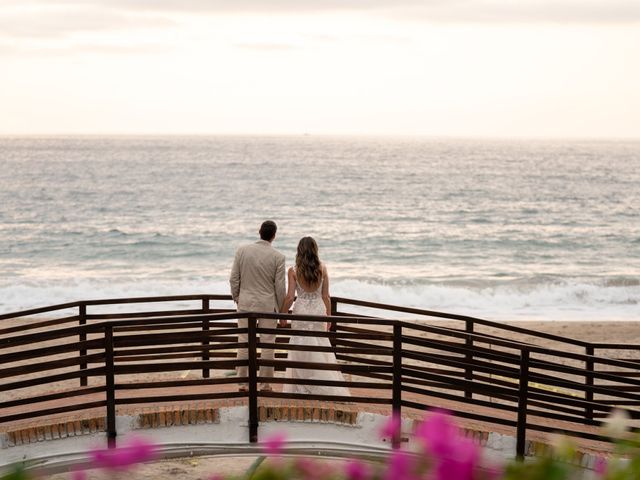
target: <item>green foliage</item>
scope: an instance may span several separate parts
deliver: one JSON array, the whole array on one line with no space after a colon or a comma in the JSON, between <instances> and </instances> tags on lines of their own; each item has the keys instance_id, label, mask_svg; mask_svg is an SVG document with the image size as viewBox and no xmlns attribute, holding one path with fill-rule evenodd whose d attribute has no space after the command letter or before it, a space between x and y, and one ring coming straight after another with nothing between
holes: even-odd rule
<instances>
[{"instance_id":1,"label":"green foliage","mask_svg":"<svg viewBox=\"0 0 640 480\"><path fill-rule=\"evenodd\" d=\"M615 454L609 462L606 470L601 478L604 480L640 480L640 435L634 436L624 436L616 440L616 447Z\"/></svg>"},{"instance_id":2,"label":"green foliage","mask_svg":"<svg viewBox=\"0 0 640 480\"><path fill-rule=\"evenodd\" d=\"M0 480L30 480L31 476L26 472L22 465L18 465L12 470L8 473L0 477Z\"/></svg>"},{"instance_id":3,"label":"green foliage","mask_svg":"<svg viewBox=\"0 0 640 480\"><path fill-rule=\"evenodd\" d=\"M520 462L507 465L504 476L502 480L568 480L575 477L573 468L568 464L559 461L549 456L538 458L531 462Z\"/></svg>"}]
</instances>

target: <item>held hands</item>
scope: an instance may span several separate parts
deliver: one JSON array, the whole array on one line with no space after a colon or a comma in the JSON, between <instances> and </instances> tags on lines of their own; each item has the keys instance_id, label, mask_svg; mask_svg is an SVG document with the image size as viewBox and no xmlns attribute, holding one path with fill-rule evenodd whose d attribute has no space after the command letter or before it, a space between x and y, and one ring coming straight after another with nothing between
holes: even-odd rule
<instances>
[{"instance_id":1,"label":"held hands","mask_svg":"<svg viewBox=\"0 0 640 480\"><path fill-rule=\"evenodd\" d=\"M288 323L286 319L279 319L279 326L282 328L286 328L288 325Z\"/></svg>"}]
</instances>

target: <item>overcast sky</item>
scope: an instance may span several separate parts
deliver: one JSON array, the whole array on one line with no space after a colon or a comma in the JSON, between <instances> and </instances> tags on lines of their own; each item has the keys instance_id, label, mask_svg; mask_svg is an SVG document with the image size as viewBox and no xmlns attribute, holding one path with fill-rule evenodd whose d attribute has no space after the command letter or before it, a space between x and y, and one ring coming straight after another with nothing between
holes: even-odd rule
<instances>
[{"instance_id":1,"label":"overcast sky","mask_svg":"<svg viewBox=\"0 0 640 480\"><path fill-rule=\"evenodd\" d=\"M640 0L278 0L116 0L58 1L0 0L0 134L362 134L536 137L640 138Z\"/></svg>"}]
</instances>

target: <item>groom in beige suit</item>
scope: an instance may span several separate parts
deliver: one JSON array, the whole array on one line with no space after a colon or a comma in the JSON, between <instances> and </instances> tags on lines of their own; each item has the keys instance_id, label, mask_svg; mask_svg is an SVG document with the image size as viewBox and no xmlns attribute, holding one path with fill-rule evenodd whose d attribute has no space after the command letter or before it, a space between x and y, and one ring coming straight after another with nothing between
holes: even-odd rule
<instances>
[{"instance_id":1,"label":"groom in beige suit","mask_svg":"<svg viewBox=\"0 0 640 480\"><path fill-rule=\"evenodd\" d=\"M285 296L285 256L272 247L272 243L276 236L277 227L274 221L268 220L263 222L259 230L260 240L255 243L240 247L236 253L230 277L231 294L239 312L279 312ZM259 328L276 329L278 320L261 318L257 320ZM261 367L259 376L266 377L274 377L274 367ZM262 349L261 359L274 360L274 349ZM275 335L269 334L261 334L261 341L265 343L275 343ZM247 367L237 367L237 373L239 377L247 377ZM247 349L239 349L237 359L242 360L248 357ZM238 328L247 328L247 319L238 319ZM260 390L271 391L272 387L266 382L260 385ZM239 334L239 342L247 342L247 334ZM240 391L247 391L247 384L240 384Z\"/></svg>"}]
</instances>

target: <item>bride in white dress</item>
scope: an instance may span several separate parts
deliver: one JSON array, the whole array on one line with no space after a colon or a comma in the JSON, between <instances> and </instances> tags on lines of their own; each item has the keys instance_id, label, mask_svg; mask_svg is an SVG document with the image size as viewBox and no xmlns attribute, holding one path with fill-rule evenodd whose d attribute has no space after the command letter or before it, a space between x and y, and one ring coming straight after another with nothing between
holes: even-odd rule
<instances>
[{"instance_id":1,"label":"bride in white dress","mask_svg":"<svg viewBox=\"0 0 640 480\"><path fill-rule=\"evenodd\" d=\"M330 314L331 309L329 293L329 279L326 267L319 259L317 242L311 237L303 237L298 243L295 268L291 267L288 272L288 291L282 309L283 313L287 313L297 295L293 309L294 314L321 316ZM307 385L300 383L284 384L282 392L289 393L346 396L350 396L349 388L334 386ZM297 379L301 381L308 380L345 381L342 373L336 370L314 370L294 368L287 368L286 378ZM291 350L288 353L288 360L299 362L312 362L324 365L337 365L335 354L331 352ZM293 335L290 339L290 345L304 345L311 348L320 347L331 347L328 337L300 336ZM300 330L326 332L330 322L292 320L292 330Z\"/></svg>"}]
</instances>

